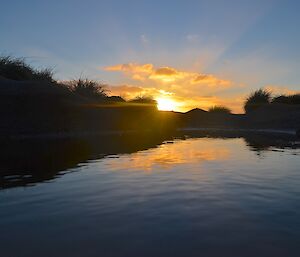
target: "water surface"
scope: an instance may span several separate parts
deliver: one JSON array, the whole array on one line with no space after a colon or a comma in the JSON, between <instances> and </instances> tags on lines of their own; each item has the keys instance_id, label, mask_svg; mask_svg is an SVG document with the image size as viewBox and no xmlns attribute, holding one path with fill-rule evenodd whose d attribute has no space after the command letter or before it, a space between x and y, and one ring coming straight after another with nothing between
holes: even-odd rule
<instances>
[{"instance_id":1,"label":"water surface","mask_svg":"<svg viewBox=\"0 0 300 257\"><path fill-rule=\"evenodd\" d=\"M45 160L53 155L58 162L58 155L63 157L63 163L44 162L31 160L29 164L3 165L8 170L15 170L14 175L3 172L0 196L0 242L1 256L190 256L300 256L300 149L252 144L242 138L231 138L227 139L202 137L196 138L176 139L119 151L107 150L90 152L88 147L81 144L71 143L72 147L49 148L45 154ZM70 159L67 152L67 151L77 149Z\"/></svg>"}]
</instances>

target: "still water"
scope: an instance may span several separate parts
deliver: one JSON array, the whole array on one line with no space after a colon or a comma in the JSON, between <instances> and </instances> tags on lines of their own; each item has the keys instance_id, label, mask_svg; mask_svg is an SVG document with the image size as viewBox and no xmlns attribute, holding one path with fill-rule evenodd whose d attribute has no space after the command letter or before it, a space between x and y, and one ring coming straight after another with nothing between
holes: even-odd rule
<instances>
[{"instance_id":1,"label":"still water","mask_svg":"<svg viewBox=\"0 0 300 257\"><path fill-rule=\"evenodd\" d=\"M201 137L175 139L138 147L130 145L125 150L115 151L110 148L104 151L90 147L85 143L64 144L52 151L49 142L46 148L48 152L42 153L43 147L33 147L38 158L29 161L25 150L17 156L23 156L26 161L6 157L0 161L6 165L1 177L0 204L0 256L32 257L39 256L131 256L262 256L300 256L300 151L295 147L281 147L261 144L257 147L243 138L214 138ZM67 151L73 151L71 159ZM92 144L103 144L94 140Z\"/></svg>"}]
</instances>

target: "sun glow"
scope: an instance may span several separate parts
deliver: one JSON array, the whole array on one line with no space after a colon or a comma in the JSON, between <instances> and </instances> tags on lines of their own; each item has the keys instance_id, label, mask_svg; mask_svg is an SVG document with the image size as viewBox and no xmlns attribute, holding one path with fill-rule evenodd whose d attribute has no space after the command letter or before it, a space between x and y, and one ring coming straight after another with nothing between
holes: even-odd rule
<instances>
[{"instance_id":1,"label":"sun glow","mask_svg":"<svg viewBox=\"0 0 300 257\"><path fill-rule=\"evenodd\" d=\"M178 105L178 103L173 100L169 98L166 98L160 97L156 99L157 103L157 106L158 110L165 111L174 111Z\"/></svg>"}]
</instances>

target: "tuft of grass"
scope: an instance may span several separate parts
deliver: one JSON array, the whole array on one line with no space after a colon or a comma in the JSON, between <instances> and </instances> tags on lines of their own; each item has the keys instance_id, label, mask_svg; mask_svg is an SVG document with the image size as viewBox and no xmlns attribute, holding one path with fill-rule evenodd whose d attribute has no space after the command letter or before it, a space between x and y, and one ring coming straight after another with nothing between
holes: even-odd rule
<instances>
[{"instance_id":1,"label":"tuft of grass","mask_svg":"<svg viewBox=\"0 0 300 257\"><path fill-rule=\"evenodd\" d=\"M26 62L24 58L16 58L9 56L1 56L0 59L0 76L4 77L5 78L19 81L24 80L36 80L41 81L56 82L53 78L53 70L48 68L39 70L34 68L27 63Z\"/></svg>"},{"instance_id":2,"label":"tuft of grass","mask_svg":"<svg viewBox=\"0 0 300 257\"><path fill-rule=\"evenodd\" d=\"M208 111L208 112L213 113L228 114L232 113L230 112L232 111L228 108L224 106L213 106L209 108Z\"/></svg>"},{"instance_id":3,"label":"tuft of grass","mask_svg":"<svg viewBox=\"0 0 300 257\"><path fill-rule=\"evenodd\" d=\"M251 93L249 97L247 98L245 103L244 106L246 113L248 113L264 105L270 104L272 96L271 97L271 92L265 89L260 89Z\"/></svg>"},{"instance_id":4,"label":"tuft of grass","mask_svg":"<svg viewBox=\"0 0 300 257\"><path fill-rule=\"evenodd\" d=\"M85 79L78 79L70 82L69 81L69 86L72 92L81 96L94 99L101 100L107 98L107 92L105 88L105 85L93 80Z\"/></svg>"},{"instance_id":5,"label":"tuft of grass","mask_svg":"<svg viewBox=\"0 0 300 257\"><path fill-rule=\"evenodd\" d=\"M35 73L35 80L47 81L54 82L56 81L53 78L54 73L52 68L44 68L46 69L36 70Z\"/></svg>"},{"instance_id":6,"label":"tuft of grass","mask_svg":"<svg viewBox=\"0 0 300 257\"><path fill-rule=\"evenodd\" d=\"M128 101L131 103L145 104L149 104L153 105L157 104L156 100L153 100L155 99L151 96L141 95L142 96L138 96Z\"/></svg>"},{"instance_id":7,"label":"tuft of grass","mask_svg":"<svg viewBox=\"0 0 300 257\"><path fill-rule=\"evenodd\" d=\"M109 96L108 99L108 101L118 103L123 103L126 101L120 96Z\"/></svg>"}]
</instances>

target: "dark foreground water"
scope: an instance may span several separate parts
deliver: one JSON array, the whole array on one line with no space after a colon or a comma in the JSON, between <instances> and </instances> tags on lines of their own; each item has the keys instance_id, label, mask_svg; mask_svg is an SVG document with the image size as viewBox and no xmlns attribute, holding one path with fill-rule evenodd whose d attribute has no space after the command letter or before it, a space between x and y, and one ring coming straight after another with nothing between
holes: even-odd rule
<instances>
[{"instance_id":1,"label":"dark foreground water","mask_svg":"<svg viewBox=\"0 0 300 257\"><path fill-rule=\"evenodd\" d=\"M283 148L259 143L253 144L242 138L223 139L202 137L173 140L158 144L130 145L127 141L127 147L114 153L115 148L96 150L86 143L70 142L59 145L31 143L30 153L25 148L14 156L5 155L1 161L6 169L2 171L0 197L0 257L67 256L118 256L122 257L165 256L262 256L300 256L300 151L291 147ZM94 145L102 145L101 141L93 140ZM33 153L37 155L37 160L28 154Z\"/></svg>"}]
</instances>

